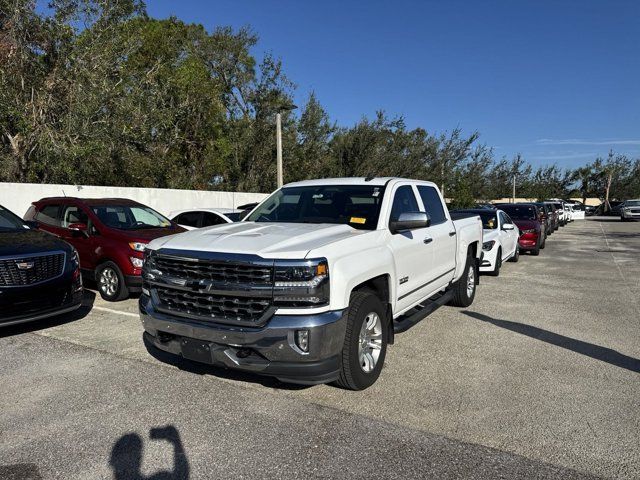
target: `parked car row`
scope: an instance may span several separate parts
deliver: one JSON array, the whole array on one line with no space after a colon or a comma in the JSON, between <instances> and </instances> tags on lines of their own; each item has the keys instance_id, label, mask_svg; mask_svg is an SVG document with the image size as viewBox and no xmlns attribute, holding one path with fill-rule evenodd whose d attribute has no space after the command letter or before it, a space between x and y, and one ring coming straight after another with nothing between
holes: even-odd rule
<instances>
[{"instance_id":1,"label":"parked car row","mask_svg":"<svg viewBox=\"0 0 640 480\"><path fill-rule=\"evenodd\" d=\"M95 282L102 298L111 301L121 300L133 292L140 292L139 307L146 345L195 361L274 376L283 381L308 384L334 382L347 389L361 390L373 384L381 373L387 349L396 335L407 330L443 304L466 307L474 301L480 272L498 276L505 261L519 261L521 251L538 256L550 234L573 219L573 205L557 198L542 202L484 205L474 209L449 212L435 183L397 178L366 178L312 180L285 185L259 204L250 204L232 211L206 208L173 212L168 218L147 206L125 199L48 198L32 203L23 220L0 208L0 290L0 301L12 314L1 321L13 323L73 310L81 303L83 279ZM628 213L635 216L635 204L630 203Z\"/></svg>"}]
</instances>

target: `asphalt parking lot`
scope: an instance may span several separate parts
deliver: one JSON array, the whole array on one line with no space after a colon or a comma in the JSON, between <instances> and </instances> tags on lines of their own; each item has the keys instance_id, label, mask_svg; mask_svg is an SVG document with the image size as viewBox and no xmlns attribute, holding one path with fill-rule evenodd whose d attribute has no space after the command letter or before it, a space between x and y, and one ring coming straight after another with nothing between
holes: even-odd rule
<instances>
[{"instance_id":1,"label":"asphalt parking lot","mask_svg":"<svg viewBox=\"0 0 640 480\"><path fill-rule=\"evenodd\" d=\"M88 290L83 308L72 316L0 330L0 478L146 478L163 469L169 478L295 478L305 476L330 477L514 478L640 478L640 223L622 223L616 218L597 218L575 222L553 234L540 256L522 255L519 263L505 263L499 278L483 277L474 304L466 309L444 307L395 340L378 383L364 392L345 391L331 386L302 387L286 385L268 378L220 370L167 358L143 346L136 299L108 304Z\"/></svg>"}]
</instances>

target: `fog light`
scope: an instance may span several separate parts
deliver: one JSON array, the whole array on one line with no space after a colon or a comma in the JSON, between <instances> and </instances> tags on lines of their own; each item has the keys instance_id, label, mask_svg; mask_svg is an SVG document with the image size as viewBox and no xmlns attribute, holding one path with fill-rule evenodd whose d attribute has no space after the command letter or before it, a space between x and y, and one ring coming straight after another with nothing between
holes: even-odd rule
<instances>
[{"instance_id":1,"label":"fog light","mask_svg":"<svg viewBox=\"0 0 640 480\"><path fill-rule=\"evenodd\" d=\"M296 344L302 352L308 353L309 349L309 330L297 330L295 336Z\"/></svg>"},{"instance_id":2,"label":"fog light","mask_svg":"<svg viewBox=\"0 0 640 480\"><path fill-rule=\"evenodd\" d=\"M142 268L143 266L143 259L135 257L130 257L130 260L134 268Z\"/></svg>"}]
</instances>

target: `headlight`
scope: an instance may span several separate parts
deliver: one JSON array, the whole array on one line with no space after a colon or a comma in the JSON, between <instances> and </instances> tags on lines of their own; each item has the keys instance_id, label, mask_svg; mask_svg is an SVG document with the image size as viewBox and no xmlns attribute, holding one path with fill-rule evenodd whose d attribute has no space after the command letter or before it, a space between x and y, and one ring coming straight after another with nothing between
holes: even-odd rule
<instances>
[{"instance_id":1,"label":"headlight","mask_svg":"<svg viewBox=\"0 0 640 480\"><path fill-rule=\"evenodd\" d=\"M497 241L492 240L483 243L483 247L482 247L484 251L490 251L493 247L496 242Z\"/></svg>"},{"instance_id":2,"label":"headlight","mask_svg":"<svg viewBox=\"0 0 640 480\"><path fill-rule=\"evenodd\" d=\"M530 233L534 233L537 231L534 229L530 229L526 230L522 230L521 233L522 234Z\"/></svg>"},{"instance_id":3,"label":"headlight","mask_svg":"<svg viewBox=\"0 0 640 480\"><path fill-rule=\"evenodd\" d=\"M145 251L147 245L146 243L138 242L130 242L129 244L130 248L136 251L143 252Z\"/></svg>"},{"instance_id":4,"label":"headlight","mask_svg":"<svg viewBox=\"0 0 640 480\"><path fill-rule=\"evenodd\" d=\"M69 257L69 270L74 270L78 268L80 264L79 260L79 256L77 250L74 248L71 253Z\"/></svg>"},{"instance_id":5,"label":"headlight","mask_svg":"<svg viewBox=\"0 0 640 480\"><path fill-rule=\"evenodd\" d=\"M274 303L279 306L294 307L326 306L329 302L329 275L327 259L313 259L311 260L286 260L276 261L275 266Z\"/></svg>"}]
</instances>

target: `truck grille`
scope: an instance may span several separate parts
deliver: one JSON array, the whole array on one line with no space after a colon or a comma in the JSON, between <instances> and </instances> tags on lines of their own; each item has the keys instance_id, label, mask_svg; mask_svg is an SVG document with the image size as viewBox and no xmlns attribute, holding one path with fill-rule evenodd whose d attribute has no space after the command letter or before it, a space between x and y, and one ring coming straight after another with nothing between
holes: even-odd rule
<instances>
[{"instance_id":1,"label":"truck grille","mask_svg":"<svg viewBox=\"0 0 640 480\"><path fill-rule=\"evenodd\" d=\"M221 261L215 261L183 258L158 255L155 260L156 268L165 275L191 281L207 280L224 283L266 285L272 283L272 266L265 266L246 263L229 263Z\"/></svg>"},{"instance_id":2,"label":"truck grille","mask_svg":"<svg viewBox=\"0 0 640 480\"><path fill-rule=\"evenodd\" d=\"M162 287L157 285L153 288L160 302L157 308L167 311L192 317L196 317L206 320L222 322L228 321L235 322L239 321L253 323L260 319L271 304L270 298L261 298L220 295Z\"/></svg>"},{"instance_id":3,"label":"truck grille","mask_svg":"<svg viewBox=\"0 0 640 480\"><path fill-rule=\"evenodd\" d=\"M64 267L65 255L63 252L49 254L16 258L8 258L0 259L0 286L27 286L37 284L57 277L61 275Z\"/></svg>"}]
</instances>

